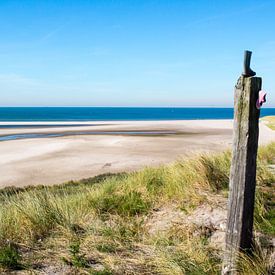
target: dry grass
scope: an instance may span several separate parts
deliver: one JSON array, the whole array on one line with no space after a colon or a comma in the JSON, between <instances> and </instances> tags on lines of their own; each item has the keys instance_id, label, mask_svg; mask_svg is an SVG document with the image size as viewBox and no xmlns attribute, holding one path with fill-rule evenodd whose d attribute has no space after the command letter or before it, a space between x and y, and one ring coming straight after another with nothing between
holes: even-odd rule
<instances>
[{"instance_id":1,"label":"dry grass","mask_svg":"<svg viewBox=\"0 0 275 275\"><path fill-rule=\"evenodd\" d=\"M0 263L2 270L19 267L29 270L41 271L41 266L68 266L77 273L91 274L218 274L221 266L220 252L210 247L208 236L201 234L194 234L194 228L188 226L176 225L158 235L149 234L146 222L155 210L164 205L170 205L188 212L203 204L211 204L215 195L227 195L228 179L231 157L229 151L216 155L203 155L190 160L182 160L170 165L153 168L147 168L142 171L126 174L108 175L52 187L32 187L21 189L10 188L2 190L0 194ZM275 161L275 143L259 149L257 201L255 213L256 229L266 234L274 234L274 189L272 188L275 178L268 166ZM268 274L268 262L254 258L244 258L241 266L244 273L251 268L258 274ZM5 260L8 249L15 260L14 265L1 264L1 250ZM260 261L263 267L259 269L254 268ZM11 251L6 247L13 247Z\"/></svg>"}]
</instances>

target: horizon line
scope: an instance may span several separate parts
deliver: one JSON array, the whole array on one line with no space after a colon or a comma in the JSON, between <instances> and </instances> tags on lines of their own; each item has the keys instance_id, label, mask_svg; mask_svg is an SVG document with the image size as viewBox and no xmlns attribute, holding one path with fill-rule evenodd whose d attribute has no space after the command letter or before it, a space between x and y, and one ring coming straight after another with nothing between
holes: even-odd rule
<instances>
[{"instance_id":1,"label":"horizon line","mask_svg":"<svg viewBox=\"0 0 275 275\"><path fill-rule=\"evenodd\" d=\"M234 108L234 106L85 106L81 105L77 106L72 106L68 105L66 106L0 106L0 108ZM275 108L275 106L270 106L268 107L264 107L260 109L266 109Z\"/></svg>"}]
</instances>

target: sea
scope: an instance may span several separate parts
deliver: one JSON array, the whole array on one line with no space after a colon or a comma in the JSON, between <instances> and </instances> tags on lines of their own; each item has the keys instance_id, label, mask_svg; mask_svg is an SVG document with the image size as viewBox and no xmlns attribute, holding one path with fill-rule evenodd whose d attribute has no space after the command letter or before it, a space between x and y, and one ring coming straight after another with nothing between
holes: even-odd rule
<instances>
[{"instance_id":1,"label":"sea","mask_svg":"<svg viewBox=\"0 0 275 275\"><path fill-rule=\"evenodd\" d=\"M166 107L0 107L0 122L35 122L39 121L44 122L67 121L113 121L126 120L130 121L157 120L181 120L216 119L233 119L233 108L202 108L184 107L180 108ZM263 108L261 111L261 116L275 115L275 108Z\"/></svg>"}]
</instances>

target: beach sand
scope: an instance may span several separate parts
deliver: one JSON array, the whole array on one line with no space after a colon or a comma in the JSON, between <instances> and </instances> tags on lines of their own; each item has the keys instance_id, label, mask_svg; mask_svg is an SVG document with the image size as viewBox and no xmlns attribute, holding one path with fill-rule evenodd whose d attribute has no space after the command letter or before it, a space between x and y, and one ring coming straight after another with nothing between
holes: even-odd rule
<instances>
[{"instance_id":1,"label":"beach sand","mask_svg":"<svg viewBox=\"0 0 275 275\"><path fill-rule=\"evenodd\" d=\"M232 120L191 120L187 121L132 121L80 122L56 122L56 124L69 124L70 126L47 127L47 123L21 123L22 125L45 124L43 128L4 128L0 128L0 136L7 135L33 133L37 134L46 133L64 133L68 136L58 137L37 138L5 141L0 142L0 187L10 186L45 185L57 184L72 180L86 178L105 173L112 173L137 170L147 166L154 166L164 163L168 163L187 156L193 156L198 153L220 151L230 147L232 143ZM260 144L265 144L275 140L275 131L270 130L261 122L260 127ZM134 135L120 134L125 131L140 132L152 131L154 133ZM86 135L82 132L113 132L108 134ZM0 123L2 125L21 124L19 123ZM83 135L76 135L81 131ZM159 135L153 131L161 132Z\"/></svg>"}]
</instances>

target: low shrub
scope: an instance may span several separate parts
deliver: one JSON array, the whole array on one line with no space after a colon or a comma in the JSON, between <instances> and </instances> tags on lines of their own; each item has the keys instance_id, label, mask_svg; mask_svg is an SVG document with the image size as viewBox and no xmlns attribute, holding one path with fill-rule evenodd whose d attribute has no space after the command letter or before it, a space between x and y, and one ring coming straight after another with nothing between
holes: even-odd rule
<instances>
[{"instance_id":1,"label":"low shrub","mask_svg":"<svg viewBox=\"0 0 275 275\"><path fill-rule=\"evenodd\" d=\"M16 246L11 244L9 244L2 246L0 249L0 266L4 268L11 269L20 269L22 268L22 264L20 263L21 259L21 256Z\"/></svg>"}]
</instances>

